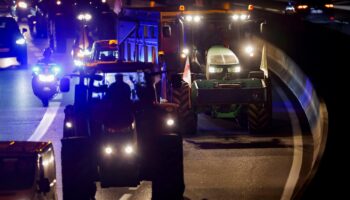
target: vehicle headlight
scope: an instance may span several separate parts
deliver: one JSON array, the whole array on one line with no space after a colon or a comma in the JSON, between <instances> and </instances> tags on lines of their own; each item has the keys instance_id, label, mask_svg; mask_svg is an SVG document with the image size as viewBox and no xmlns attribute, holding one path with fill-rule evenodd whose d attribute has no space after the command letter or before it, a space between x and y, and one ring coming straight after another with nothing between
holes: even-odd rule
<instances>
[{"instance_id":1,"label":"vehicle headlight","mask_svg":"<svg viewBox=\"0 0 350 200\"><path fill-rule=\"evenodd\" d=\"M134 153L134 149L132 145L129 144L125 146L124 149L124 153L128 155L130 155Z\"/></svg>"},{"instance_id":2,"label":"vehicle headlight","mask_svg":"<svg viewBox=\"0 0 350 200\"><path fill-rule=\"evenodd\" d=\"M254 56L254 47L250 45L246 46L244 49L245 53L251 57Z\"/></svg>"},{"instance_id":3,"label":"vehicle headlight","mask_svg":"<svg viewBox=\"0 0 350 200\"><path fill-rule=\"evenodd\" d=\"M56 3L59 7L62 3L60 0L57 0Z\"/></svg>"},{"instance_id":4,"label":"vehicle headlight","mask_svg":"<svg viewBox=\"0 0 350 200\"><path fill-rule=\"evenodd\" d=\"M231 67L227 68L228 72L231 73L237 73L241 72L241 67L239 66L233 66L235 67Z\"/></svg>"},{"instance_id":5,"label":"vehicle headlight","mask_svg":"<svg viewBox=\"0 0 350 200\"><path fill-rule=\"evenodd\" d=\"M175 120L173 118L170 118L166 119L166 125L169 127L173 127L175 124Z\"/></svg>"},{"instance_id":6,"label":"vehicle headlight","mask_svg":"<svg viewBox=\"0 0 350 200\"><path fill-rule=\"evenodd\" d=\"M73 127L73 123L71 121L67 121L65 124L66 127L70 129L71 128Z\"/></svg>"},{"instance_id":7,"label":"vehicle headlight","mask_svg":"<svg viewBox=\"0 0 350 200\"><path fill-rule=\"evenodd\" d=\"M107 155L111 155L113 152L113 148L110 146L106 146L104 149L104 153Z\"/></svg>"},{"instance_id":8,"label":"vehicle headlight","mask_svg":"<svg viewBox=\"0 0 350 200\"><path fill-rule=\"evenodd\" d=\"M209 69L209 73L219 73L223 72L223 68L214 67L210 66Z\"/></svg>"},{"instance_id":9,"label":"vehicle headlight","mask_svg":"<svg viewBox=\"0 0 350 200\"><path fill-rule=\"evenodd\" d=\"M52 68L53 72L57 74L58 73L61 71L61 68L57 66L56 66Z\"/></svg>"},{"instance_id":10,"label":"vehicle headlight","mask_svg":"<svg viewBox=\"0 0 350 200\"><path fill-rule=\"evenodd\" d=\"M27 9L28 8L28 4L25 2L22 1L18 2L18 7L23 9Z\"/></svg>"},{"instance_id":11,"label":"vehicle headlight","mask_svg":"<svg viewBox=\"0 0 350 200\"><path fill-rule=\"evenodd\" d=\"M26 42L27 41L23 38L18 39L16 40L16 44L20 45L24 45Z\"/></svg>"},{"instance_id":12,"label":"vehicle headlight","mask_svg":"<svg viewBox=\"0 0 350 200\"><path fill-rule=\"evenodd\" d=\"M38 73L41 71L40 67L36 66L35 65L32 69L33 72L37 74Z\"/></svg>"},{"instance_id":13,"label":"vehicle headlight","mask_svg":"<svg viewBox=\"0 0 350 200\"><path fill-rule=\"evenodd\" d=\"M80 14L77 16L78 20L82 21L83 20L90 21L92 19L92 15L89 13L84 13Z\"/></svg>"},{"instance_id":14,"label":"vehicle headlight","mask_svg":"<svg viewBox=\"0 0 350 200\"><path fill-rule=\"evenodd\" d=\"M39 81L44 82L53 82L55 80L55 76L51 74L47 75L41 74L38 75Z\"/></svg>"}]
</instances>

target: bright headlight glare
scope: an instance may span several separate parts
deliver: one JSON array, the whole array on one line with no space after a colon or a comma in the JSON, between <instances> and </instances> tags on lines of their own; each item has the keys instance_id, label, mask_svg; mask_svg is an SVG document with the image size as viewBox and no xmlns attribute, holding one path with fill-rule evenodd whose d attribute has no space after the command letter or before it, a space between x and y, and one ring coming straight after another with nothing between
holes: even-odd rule
<instances>
[{"instance_id":1,"label":"bright headlight glare","mask_svg":"<svg viewBox=\"0 0 350 200\"><path fill-rule=\"evenodd\" d=\"M250 55L250 54L254 52L254 47L250 45L249 45L245 47L244 51L248 54Z\"/></svg>"},{"instance_id":2,"label":"bright headlight glare","mask_svg":"<svg viewBox=\"0 0 350 200\"><path fill-rule=\"evenodd\" d=\"M79 14L77 18L79 19L77 20L83 20L84 19L84 15L83 14Z\"/></svg>"},{"instance_id":3,"label":"bright headlight glare","mask_svg":"<svg viewBox=\"0 0 350 200\"><path fill-rule=\"evenodd\" d=\"M233 20L236 21L240 18L239 17L237 14L234 14L232 17Z\"/></svg>"},{"instance_id":4,"label":"bright headlight glare","mask_svg":"<svg viewBox=\"0 0 350 200\"><path fill-rule=\"evenodd\" d=\"M62 2L59 0L57 0L56 3L57 5L61 5Z\"/></svg>"},{"instance_id":5,"label":"bright headlight glare","mask_svg":"<svg viewBox=\"0 0 350 200\"><path fill-rule=\"evenodd\" d=\"M106 0L101 0L102 3L106 3Z\"/></svg>"},{"instance_id":6,"label":"bright headlight glare","mask_svg":"<svg viewBox=\"0 0 350 200\"><path fill-rule=\"evenodd\" d=\"M48 75L40 74L38 76L39 81L44 82L53 82L55 80L55 76L51 74Z\"/></svg>"},{"instance_id":7,"label":"bright headlight glare","mask_svg":"<svg viewBox=\"0 0 350 200\"><path fill-rule=\"evenodd\" d=\"M194 16L194 19L193 17L194 22L200 22L201 18L200 16Z\"/></svg>"},{"instance_id":8,"label":"bright headlight glare","mask_svg":"<svg viewBox=\"0 0 350 200\"><path fill-rule=\"evenodd\" d=\"M241 20L245 20L248 19L248 15L244 14L241 14L240 17Z\"/></svg>"},{"instance_id":9,"label":"bright headlight glare","mask_svg":"<svg viewBox=\"0 0 350 200\"><path fill-rule=\"evenodd\" d=\"M190 15L189 15L185 17L186 21L191 22L193 19L194 18Z\"/></svg>"},{"instance_id":10,"label":"bright headlight glare","mask_svg":"<svg viewBox=\"0 0 350 200\"><path fill-rule=\"evenodd\" d=\"M107 146L107 148L106 146L104 150L105 154L109 155L113 153L113 148L111 146Z\"/></svg>"},{"instance_id":11,"label":"bright headlight glare","mask_svg":"<svg viewBox=\"0 0 350 200\"><path fill-rule=\"evenodd\" d=\"M73 127L73 123L69 121L68 120L65 124L66 127L68 128L72 128Z\"/></svg>"},{"instance_id":12,"label":"bright headlight glare","mask_svg":"<svg viewBox=\"0 0 350 200\"><path fill-rule=\"evenodd\" d=\"M16 44L20 45L24 45L26 42L27 41L23 38L18 39L16 40Z\"/></svg>"},{"instance_id":13,"label":"bright headlight glare","mask_svg":"<svg viewBox=\"0 0 350 200\"><path fill-rule=\"evenodd\" d=\"M126 145L124 148L124 152L128 155L132 154L134 151L134 149L132 145Z\"/></svg>"},{"instance_id":14,"label":"bright headlight glare","mask_svg":"<svg viewBox=\"0 0 350 200\"><path fill-rule=\"evenodd\" d=\"M176 121L172 118L168 118L166 121L167 126L172 127L170 126L174 126L175 122Z\"/></svg>"},{"instance_id":15,"label":"bright headlight glare","mask_svg":"<svg viewBox=\"0 0 350 200\"><path fill-rule=\"evenodd\" d=\"M92 19L92 18L91 14L87 13L83 16L86 18L84 19L88 21Z\"/></svg>"},{"instance_id":16,"label":"bright headlight glare","mask_svg":"<svg viewBox=\"0 0 350 200\"><path fill-rule=\"evenodd\" d=\"M22 8L23 9L27 9L28 5L26 2L21 1L18 3L18 7Z\"/></svg>"},{"instance_id":17,"label":"bright headlight glare","mask_svg":"<svg viewBox=\"0 0 350 200\"><path fill-rule=\"evenodd\" d=\"M189 49L188 48L184 48L182 51L183 54L188 55L189 53Z\"/></svg>"}]
</instances>

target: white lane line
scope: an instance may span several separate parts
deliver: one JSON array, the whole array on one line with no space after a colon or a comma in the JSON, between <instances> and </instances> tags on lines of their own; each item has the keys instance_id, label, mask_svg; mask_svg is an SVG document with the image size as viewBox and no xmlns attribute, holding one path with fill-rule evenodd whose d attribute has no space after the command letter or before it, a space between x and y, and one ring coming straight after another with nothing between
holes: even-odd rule
<instances>
[{"instance_id":1,"label":"white lane line","mask_svg":"<svg viewBox=\"0 0 350 200\"><path fill-rule=\"evenodd\" d=\"M301 130L299 121L295 111L291 104L291 103L279 86L278 88L276 88L277 92L282 99L286 108L288 112L289 117L291 121L292 128L293 134L293 159L291 168L281 197L281 200L288 200L292 199L293 193L299 178L302 165L303 151L302 131Z\"/></svg>"},{"instance_id":2,"label":"white lane line","mask_svg":"<svg viewBox=\"0 0 350 200\"><path fill-rule=\"evenodd\" d=\"M51 102L44 115L42 120L40 121L39 125L34 132L30 137L28 140L29 141L39 141L45 134L55 118L61 103L59 102Z\"/></svg>"},{"instance_id":3,"label":"white lane line","mask_svg":"<svg viewBox=\"0 0 350 200\"><path fill-rule=\"evenodd\" d=\"M124 194L119 200L129 200L127 199L131 198L132 194L126 193L128 194Z\"/></svg>"},{"instance_id":4,"label":"white lane line","mask_svg":"<svg viewBox=\"0 0 350 200\"><path fill-rule=\"evenodd\" d=\"M60 93L56 95L54 99L55 100L62 100L63 96L62 93Z\"/></svg>"}]
</instances>

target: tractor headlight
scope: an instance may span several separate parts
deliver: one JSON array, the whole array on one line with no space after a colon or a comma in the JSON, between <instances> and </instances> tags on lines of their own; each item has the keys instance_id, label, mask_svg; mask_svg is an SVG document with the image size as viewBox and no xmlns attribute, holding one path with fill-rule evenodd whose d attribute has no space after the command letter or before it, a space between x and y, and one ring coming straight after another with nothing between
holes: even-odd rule
<instances>
[{"instance_id":1,"label":"tractor headlight","mask_svg":"<svg viewBox=\"0 0 350 200\"><path fill-rule=\"evenodd\" d=\"M110 146L106 146L104 149L104 153L107 155L111 155L113 152L113 148Z\"/></svg>"},{"instance_id":2,"label":"tractor headlight","mask_svg":"<svg viewBox=\"0 0 350 200\"><path fill-rule=\"evenodd\" d=\"M65 124L66 128L70 128L69 129L73 127L73 123L71 121L67 121Z\"/></svg>"},{"instance_id":3,"label":"tractor headlight","mask_svg":"<svg viewBox=\"0 0 350 200\"><path fill-rule=\"evenodd\" d=\"M134 149L132 145L129 144L125 146L123 150L124 150L124 152L126 155L130 155L134 153Z\"/></svg>"},{"instance_id":4,"label":"tractor headlight","mask_svg":"<svg viewBox=\"0 0 350 200\"><path fill-rule=\"evenodd\" d=\"M209 69L209 73L219 73L223 72L223 68L221 68L210 66Z\"/></svg>"},{"instance_id":5,"label":"tractor headlight","mask_svg":"<svg viewBox=\"0 0 350 200\"><path fill-rule=\"evenodd\" d=\"M237 73L241 72L241 67L239 66L236 66L232 67L228 67L227 69L229 73Z\"/></svg>"},{"instance_id":6,"label":"tractor headlight","mask_svg":"<svg viewBox=\"0 0 350 200\"><path fill-rule=\"evenodd\" d=\"M250 45L248 45L244 48L244 52L251 57L255 56L254 55L254 47Z\"/></svg>"}]
</instances>

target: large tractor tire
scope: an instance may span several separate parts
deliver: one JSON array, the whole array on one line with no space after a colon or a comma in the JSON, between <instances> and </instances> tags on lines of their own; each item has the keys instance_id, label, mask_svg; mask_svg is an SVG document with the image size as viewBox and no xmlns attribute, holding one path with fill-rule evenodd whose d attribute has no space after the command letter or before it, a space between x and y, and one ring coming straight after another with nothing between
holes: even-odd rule
<instances>
[{"instance_id":1,"label":"large tractor tire","mask_svg":"<svg viewBox=\"0 0 350 200\"><path fill-rule=\"evenodd\" d=\"M169 135L162 135L158 137L156 142L158 150L157 153L157 157L156 174L152 181L152 200L183 200L183 195L185 188L184 181L183 158L183 150L182 137L175 134Z\"/></svg>"},{"instance_id":2,"label":"large tractor tire","mask_svg":"<svg viewBox=\"0 0 350 200\"><path fill-rule=\"evenodd\" d=\"M94 150L92 142L89 138L77 138L61 139L62 145L61 156L62 172L63 194L63 200L90 200L94 198L96 191L96 186L94 182L96 178L97 174L97 166L94 154Z\"/></svg>"},{"instance_id":3,"label":"large tractor tire","mask_svg":"<svg viewBox=\"0 0 350 200\"><path fill-rule=\"evenodd\" d=\"M198 118L196 113L191 109L190 100L190 88L188 84L189 83L183 82L182 83L181 87L177 88L173 88L172 93L172 102L179 105L178 112L179 110L180 126L180 132L184 134L191 135L192 135L196 134L197 130L197 124Z\"/></svg>"},{"instance_id":4,"label":"large tractor tire","mask_svg":"<svg viewBox=\"0 0 350 200\"><path fill-rule=\"evenodd\" d=\"M267 84L267 98L266 102L258 104L249 104L248 107L248 128L250 132L255 133L261 133L262 131L266 131L270 126L271 125L272 113L272 92L271 83L269 79L265 79Z\"/></svg>"}]
</instances>

